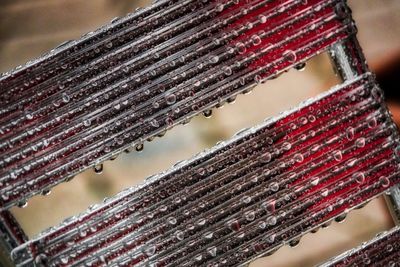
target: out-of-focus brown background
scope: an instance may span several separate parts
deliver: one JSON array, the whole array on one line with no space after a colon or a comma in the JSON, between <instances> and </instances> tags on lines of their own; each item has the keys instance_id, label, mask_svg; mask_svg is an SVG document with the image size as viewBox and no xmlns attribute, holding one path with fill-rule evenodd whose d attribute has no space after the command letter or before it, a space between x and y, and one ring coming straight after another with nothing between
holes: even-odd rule
<instances>
[{"instance_id":1,"label":"out-of-focus brown background","mask_svg":"<svg viewBox=\"0 0 400 267\"><path fill-rule=\"evenodd\" d=\"M133 153L121 155L116 161L105 163L105 171L100 175L87 171L77 176L73 181L57 186L49 197L37 196L30 200L28 207L23 209L15 208L13 212L27 233L31 237L46 228L57 224L67 217L83 211L90 205L101 201L104 197L111 196L125 188L141 182L146 176L164 170L179 160L188 158L203 149L211 146L219 140L226 139L242 128L254 125L266 118L287 109L312 96L328 88L336 82L328 57L323 54L310 62L304 72L291 71L278 79L259 86L252 94L238 97L236 103L215 111L211 120L199 116L186 126L180 126L167 133L165 137L146 144L143 153ZM145 6L150 1L140 0L0 0L0 73L36 57L63 42L70 39L76 39L82 34L98 27L116 17L131 12L138 6ZM310 266L327 259L370 238L378 232L391 227L392 223L382 199L372 201L363 209L352 212L343 224L334 223L330 228L305 236L297 248L284 247L272 256L258 260L250 266ZM400 0L348 0L359 28L359 38L372 70L380 71L394 58L399 58L400 52ZM393 105L393 113L398 109Z\"/></svg>"}]
</instances>

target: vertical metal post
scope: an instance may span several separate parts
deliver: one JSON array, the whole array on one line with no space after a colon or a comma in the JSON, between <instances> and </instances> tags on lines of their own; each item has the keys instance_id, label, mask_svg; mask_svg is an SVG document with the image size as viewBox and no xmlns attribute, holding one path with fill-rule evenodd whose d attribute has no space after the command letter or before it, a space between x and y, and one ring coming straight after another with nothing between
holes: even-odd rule
<instances>
[{"instance_id":1,"label":"vertical metal post","mask_svg":"<svg viewBox=\"0 0 400 267\"><path fill-rule=\"evenodd\" d=\"M341 43L335 45L330 48L329 52L337 73L341 78L344 81L354 78L364 73L370 71L368 67L360 46L356 37L354 36ZM400 186L396 185L389 189L386 195L385 194L385 199L391 214L396 225L400 225Z\"/></svg>"},{"instance_id":2,"label":"vertical metal post","mask_svg":"<svg viewBox=\"0 0 400 267\"><path fill-rule=\"evenodd\" d=\"M329 49L330 56L336 69L337 74L340 76L343 81L351 80L369 71L367 64L357 39L355 36L353 36L345 41L334 45Z\"/></svg>"},{"instance_id":3,"label":"vertical metal post","mask_svg":"<svg viewBox=\"0 0 400 267\"><path fill-rule=\"evenodd\" d=\"M389 190L387 196L386 194L385 199L390 211L396 225L400 225L400 186L398 185L396 185Z\"/></svg>"}]
</instances>

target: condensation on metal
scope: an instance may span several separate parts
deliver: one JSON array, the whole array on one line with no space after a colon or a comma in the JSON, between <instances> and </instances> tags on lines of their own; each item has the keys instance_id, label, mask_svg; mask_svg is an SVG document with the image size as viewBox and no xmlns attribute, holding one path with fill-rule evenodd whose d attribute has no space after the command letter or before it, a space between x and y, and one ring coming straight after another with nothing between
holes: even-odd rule
<instances>
[{"instance_id":1,"label":"condensation on metal","mask_svg":"<svg viewBox=\"0 0 400 267\"><path fill-rule=\"evenodd\" d=\"M224 266L244 264L269 253L331 220L345 214L387 190L390 186L399 182L400 174L397 147L399 143L391 117L387 115L380 90L376 85L371 74L365 74L302 104L296 109L289 111L258 126L239 132L234 138L198 155L190 160L181 162L168 171L148 178L144 184L128 189L101 204L93 206L86 212L44 232L36 238L13 250L13 256L18 266L26 266L37 260L43 260L48 266L71 265L102 266L137 265L169 266L175 264L186 266L214 264Z\"/></svg>"},{"instance_id":2,"label":"condensation on metal","mask_svg":"<svg viewBox=\"0 0 400 267\"><path fill-rule=\"evenodd\" d=\"M215 1L172 0L157 2L124 18L113 20L111 24L84 36L81 40L64 43L47 55L3 76L0 80L0 85L4 92L0 97L0 210L16 205L24 206L28 198L39 193L45 194L54 186L89 168L101 169L101 163L135 146L140 148L145 141L162 134L176 125L186 123L194 116L227 102L238 94L247 92L256 85L302 63L355 33L356 29L350 15L342 9L346 6L344 0L288 0L282 1L260 0L245 1L233 0Z\"/></svg>"},{"instance_id":3,"label":"condensation on metal","mask_svg":"<svg viewBox=\"0 0 400 267\"><path fill-rule=\"evenodd\" d=\"M379 234L371 240L364 243L358 247L345 252L344 253L329 260L325 263L317 266L322 267L333 267L356 266L391 266L395 267L400 261L400 229L398 226Z\"/></svg>"}]
</instances>

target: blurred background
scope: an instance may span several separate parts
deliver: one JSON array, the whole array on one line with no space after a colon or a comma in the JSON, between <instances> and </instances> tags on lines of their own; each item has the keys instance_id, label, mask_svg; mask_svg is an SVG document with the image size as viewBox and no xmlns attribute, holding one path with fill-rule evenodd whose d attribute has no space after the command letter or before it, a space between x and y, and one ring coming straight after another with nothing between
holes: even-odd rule
<instances>
[{"instance_id":1,"label":"blurred background","mask_svg":"<svg viewBox=\"0 0 400 267\"><path fill-rule=\"evenodd\" d=\"M252 126L267 118L296 105L301 101L316 95L337 83L328 56L324 53L310 61L303 72L292 70L277 79L257 87L252 94L238 97L236 103L214 111L212 118L197 117L187 126L179 126L168 132L165 137L146 144L143 153L133 153L121 155L116 161L104 163L104 172L100 175L90 171L84 172L71 181L57 186L48 197L40 196L32 198L25 209L16 208L12 210L26 232L31 237L48 227L58 224L65 218L84 211L89 205L100 202L105 197L111 196L125 188L141 182L147 176L166 169L177 161L188 158L201 150L213 146L217 141L228 138L242 128ZM117 16L122 16L140 6L148 5L150 1L140 0L0 0L0 73L36 57L67 40L76 39L82 34L97 28ZM377 73L379 81L387 91L388 101L396 120L400 123L400 105L399 90L395 84L399 82L400 42L400 0L349 0L359 31L359 39L371 69ZM369 203L365 208L352 212L344 224L333 223L329 228L320 230L317 234L305 235L297 248L284 247L270 257L257 260L250 266L312 266L361 243L380 232L393 226L384 202L381 198Z\"/></svg>"}]
</instances>

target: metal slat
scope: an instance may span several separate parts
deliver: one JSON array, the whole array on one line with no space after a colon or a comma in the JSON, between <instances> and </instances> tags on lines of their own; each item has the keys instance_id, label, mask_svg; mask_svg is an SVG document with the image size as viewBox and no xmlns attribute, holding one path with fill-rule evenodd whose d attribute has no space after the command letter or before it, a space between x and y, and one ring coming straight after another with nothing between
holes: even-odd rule
<instances>
[{"instance_id":1,"label":"metal slat","mask_svg":"<svg viewBox=\"0 0 400 267\"><path fill-rule=\"evenodd\" d=\"M364 243L358 247L345 252L338 256L331 259L323 264L319 265L319 267L329 267L352 266L373 266L382 267L387 266L394 267L398 265L400 261L400 227L396 227L388 231L380 234L370 241Z\"/></svg>"},{"instance_id":2,"label":"metal slat","mask_svg":"<svg viewBox=\"0 0 400 267\"><path fill-rule=\"evenodd\" d=\"M62 46L43 58L34 61L21 69L5 75L0 81L0 89L6 93L1 95L0 144L0 201L1 209L24 204L29 197L41 193L81 172L136 146L141 147L144 141L161 134L175 125L188 122L191 118L227 101L238 94L248 91L258 83L273 77L319 53L356 32L349 13L343 12L344 1L340 0L232 1L188 1L158 1L151 7L138 11L78 40Z\"/></svg>"},{"instance_id":3,"label":"metal slat","mask_svg":"<svg viewBox=\"0 0 400 267\"><path fill-rule=\"evenodd\" d=\"M145 183L137 187L131 188L48 231L14 250L13 256L18 266L27 266L34 262L48 266L177 266L235 266L248 263L258 257L270 253L283 245L296 240L306 233L368 201L386 190L400 179L398 140L393 122L387 112L381 96L381 90L377 87L371 74L365 74L347 82L314 99L305 102L298 108L245 131L188 161L182 162L165 172L147 179Z\"/></svg>"},{"instance_id":4,"label":"metal slat","mask_svg":"<svg viewBox=\"0 0 400 267\"><path fill-rule=\"evenodd\" d=\"M1 266L12 266L12 261L10 257L12 250L18 246L28 241L28 239L19 224L14 217L9 211L4 211L0 213L0 234L1 232L0 241L0 262Z\"/></svg>"}]
</instances>

